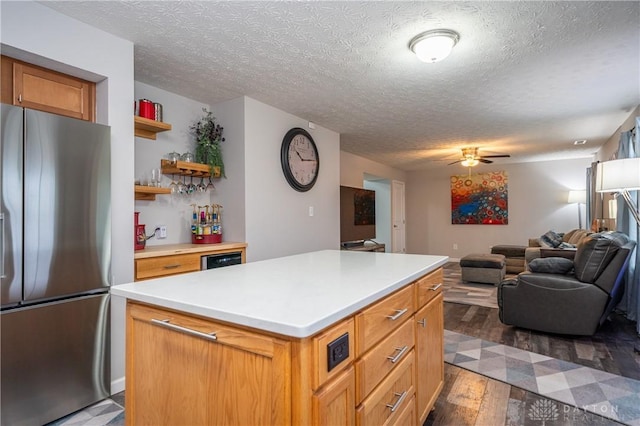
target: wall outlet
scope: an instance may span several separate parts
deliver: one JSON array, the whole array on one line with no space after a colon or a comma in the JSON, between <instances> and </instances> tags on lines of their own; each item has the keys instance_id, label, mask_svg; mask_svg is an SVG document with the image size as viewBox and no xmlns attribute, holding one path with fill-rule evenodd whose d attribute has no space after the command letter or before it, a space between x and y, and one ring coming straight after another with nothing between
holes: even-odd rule
<instances>
[{"instance_id":1,"label":"wall outlet","mask_svg":"<svg viewBox=\"0 0 640 426\"><path fill-rule=\"evenodd\" d=\"M158 225L159 230L157 234L157 238L160 239L168 238L167 237L167 229L166 225Z\"/></svg>"},{"instance_id":2,"label":"wall outlet","mask_svg":"<svg viewBox=\"0 0 640 426\"><path fill-rule=\"evenodd\" d=\"M453 243L453 250L458 250L458 245L457 243Z\"/></svg>"},{"instance_id":3,"label":"wall outlet","mask_svg":"<svg viewBox=\"0 0 640 426\"><path fill-rule=\"evenodd\" d=\"M308 210L308 214L310 217L314 216L314 208L313 206L309 206Z\"/></svg>"}]
</instances>

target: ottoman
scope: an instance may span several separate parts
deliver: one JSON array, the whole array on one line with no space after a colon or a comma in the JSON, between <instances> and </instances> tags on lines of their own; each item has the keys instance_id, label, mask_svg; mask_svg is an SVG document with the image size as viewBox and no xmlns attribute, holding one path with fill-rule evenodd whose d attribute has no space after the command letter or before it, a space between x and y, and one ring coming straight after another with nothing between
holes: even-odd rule
<instances>
[{"instance_id":1,"label":"ottoman","mask_svg":"<svg viewBox=\"0 0 640 426\"><path fill-rule=\"evenodd\" d=\"M512 245L496 245L491 248L491 254L501 254L505 256L506 260L506 272L508 273L517 274L525 270L525 254L526 246Z\"/></svg>"},{"instance_id":2,"label":"ottoman","mask_svg":"<svg viewBox=\"0 0 640 426\"><path fill-rule=\"evenodd\" d=\"M460 261L462 281L467 281L492 284L497 285L503 281L506 271L506 259L504 255L498 254L471 254L464 257Z\"/></svg>"}]
</instances>

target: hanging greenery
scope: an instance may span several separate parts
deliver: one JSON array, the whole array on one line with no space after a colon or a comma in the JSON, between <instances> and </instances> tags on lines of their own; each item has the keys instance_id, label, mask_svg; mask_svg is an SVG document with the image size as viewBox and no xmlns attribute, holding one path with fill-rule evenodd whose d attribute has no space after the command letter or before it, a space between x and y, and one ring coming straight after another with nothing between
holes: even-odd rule
<instances>
[{"instance_id":1,"label":"hanging greenery","mask_svg":"<svg viewBox=\"0 0 640 426\"><path fill-rule=\"evenodd\" d=\"M222 135L224 128L215 123L215 118L212 113L203 107L204 116L199 120L189 127L196 140L195 159L196 162L209 165L211 169L212 176L215 172L214 168L219 167L221 176L226 178L224 165L220 143L226 141Z\"/></svg>"}]
</instances>

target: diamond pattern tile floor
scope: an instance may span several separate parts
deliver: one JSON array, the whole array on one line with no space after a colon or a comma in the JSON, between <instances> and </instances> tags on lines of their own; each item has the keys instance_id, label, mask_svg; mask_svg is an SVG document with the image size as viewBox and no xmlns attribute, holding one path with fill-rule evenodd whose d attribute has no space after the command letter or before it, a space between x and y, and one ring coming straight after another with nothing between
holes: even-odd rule
<instances>
[{"instance_id":1,"label":"diamond pattern tile floor","mask_svg":"<svg viewBox=\"0 0 640 426\"><path fill-rule=\"evenodd\" d=\"M625 424L640 426L640 381L624 377L561 360L445 330L445 362L504 382L509 384Z\"/></svg>"},{"instance_id":2,"label":"diamond pattern tile floor","mask_svg":"<svg viewBox=\"0 0 640 426\"><path fill-rule=\"evenodd\" d=\"M47 425L48 426L106 426L120 426L124 425L124 408L110 399L106 399L84 409L76 413L71 414L65 417Z\"/></svg>"}]
</instances>

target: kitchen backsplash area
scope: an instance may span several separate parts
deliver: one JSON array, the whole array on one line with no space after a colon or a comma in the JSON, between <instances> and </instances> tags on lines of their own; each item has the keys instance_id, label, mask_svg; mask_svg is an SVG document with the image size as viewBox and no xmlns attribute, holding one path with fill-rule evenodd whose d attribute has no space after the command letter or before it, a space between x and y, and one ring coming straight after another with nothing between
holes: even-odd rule
<instances>
[{"instance_id":1,"label":"kitchen backsplash area","mask_svg":"<svg viewBox=\"0 0 640 426\"><path fill-rule=\"evenodd\" d=\"M170 155L194 153L195 141L189 130L190 125L201 116L203 109L210 106L139 82L135 82L135 100L146 99L162 105L162 120L171 125L171 130L157 133L155 140L135 137L135 181L143 184L152 182L168 189L172 183L190 185L192 182L196 189L188 194L158 194L153 201L135 200L135 211L139 213L139 223L145 225L146 235L152 235L157 226L166 226L166 238L158 238L160 231L156 232L156 236L146 241L146 246L191 242L191 232L193 212L193 206L207 206L224 204L216 193L215 186L221 178L204 179L159 173L162 159L168 159ZM220 215L223 221L225 212L222 208ZM132 245L133 243L133 214L132 216ZM207 189L200 190L197 185L201 185Z\"/></svg>"}]
</instances>

